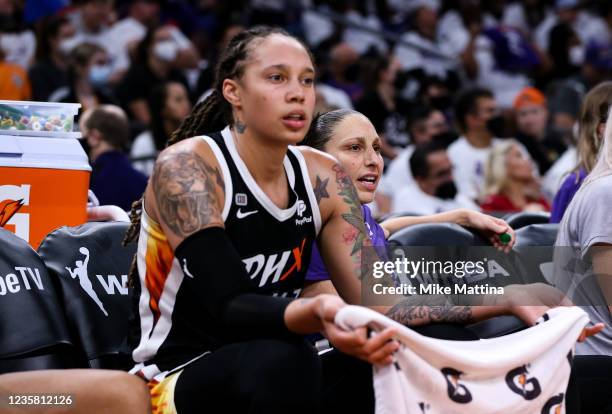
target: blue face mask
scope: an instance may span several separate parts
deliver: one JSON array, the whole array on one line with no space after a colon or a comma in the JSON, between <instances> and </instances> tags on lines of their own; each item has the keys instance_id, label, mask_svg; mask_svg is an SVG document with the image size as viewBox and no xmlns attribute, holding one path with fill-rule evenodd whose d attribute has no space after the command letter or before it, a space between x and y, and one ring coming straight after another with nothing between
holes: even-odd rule
<instances>
[{"instance_id":1,"label":"blue face mask","mask_svg":"<svg viewBox=\"0 0 612 414\"><path fill-rule=\"evenodd\" d=\"M107 84L112 72L112 70L110 66L106 64L101 65L92 65L89 72L89 80L92 85L97 87L101 86L105 86Z\"/></svg>"}]
</instances>

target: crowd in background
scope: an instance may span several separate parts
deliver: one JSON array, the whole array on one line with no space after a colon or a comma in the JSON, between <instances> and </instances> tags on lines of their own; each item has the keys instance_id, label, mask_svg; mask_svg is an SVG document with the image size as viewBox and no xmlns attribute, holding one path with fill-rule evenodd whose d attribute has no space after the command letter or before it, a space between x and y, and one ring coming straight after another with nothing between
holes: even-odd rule
<instances>
[{"instance_id":1,"label":"crowd in background","mask_svg":"<svg viewBox=\"0 0 612 414\"><path fill-rule=\"evenodd\" d=\"M83 112L108 104L122 107L121 122L90 120L89 125L81 124L93 168L92 187L102 201L128 208L133 196L110 200L106 198L107 188L130 184L136 195L152 171L156 155L193 106L209 92L216 60L231 37L242 29L258 24L278 25L306 41L317 61L317 111L351 107L368 116L380 135L386 167L374 207L378 215L393 212L431 214L463 206L495 214L513 211L555 211L554 197L562 183L573 188L591 169L597 152L598 134L602 135L612 94L610 84L580 113L586 93L612 75L612 3L605 1L553 0L447 0L243 0L239 1L133 0L0 0L0 99L81 103ZM573 171L574 183L563 181ZM578 133L588 127L591 133Z\"/></svg>"}]
</instances>

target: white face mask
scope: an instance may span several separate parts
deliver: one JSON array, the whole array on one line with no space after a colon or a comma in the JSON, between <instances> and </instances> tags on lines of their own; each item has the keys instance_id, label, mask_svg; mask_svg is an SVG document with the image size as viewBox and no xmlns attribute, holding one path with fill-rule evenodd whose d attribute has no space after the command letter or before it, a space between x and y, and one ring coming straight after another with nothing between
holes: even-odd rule
<instances>
[{"instance_id":1,"label":"white face mask","mask_svg":"<svg viewBox=\"0 0 612 414\"><path fill-rule=\"evenodd\" d=\"M585 51L583 47L581 46L574 46L570 48L569 53L569 61L572 65L577 66L579 66L583 64L585 55Z\"/></svg>"},{"instance_id":2,"label":"white face mask","mask_svg":"<svg viewBox=\"0 0 612 414\"><path fill-rule=\"evenodd\" d=\"M79 43L79 39L75 36L68 38L61 39L58 46L60 51L66 56L68 56L74 47L76 47Z\"/></svg>"},{"instance_id":3,"label":"white face mask","mask_svg":"<svg viewBox=\"0 0 612 414\"><path fill-rule=\"evenodd\" d=\"M165 40L155 44L153 51L156 57L164 61L168 62L172 62L176 57L178 53L178 47L174 41L170 40Z\"/></svg>"}]
</instances>

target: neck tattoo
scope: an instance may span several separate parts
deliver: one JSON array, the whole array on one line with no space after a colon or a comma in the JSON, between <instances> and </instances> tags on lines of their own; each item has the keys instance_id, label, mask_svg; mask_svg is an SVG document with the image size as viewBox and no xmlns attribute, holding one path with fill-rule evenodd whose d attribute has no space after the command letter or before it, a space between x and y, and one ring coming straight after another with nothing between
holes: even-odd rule
<instances>
[{"instance_id":1,"label":"neck tattoo","mask_svg":"<svg viewBox=\"0 0 612 414\"><path fill-rule=\"evenodd\" d=\"M239 134L243 134L246 130L247 129L247 125L243 123L239 120L238 119L235 123L235 126L236 130Z\"/></svg>"}]
</instances>

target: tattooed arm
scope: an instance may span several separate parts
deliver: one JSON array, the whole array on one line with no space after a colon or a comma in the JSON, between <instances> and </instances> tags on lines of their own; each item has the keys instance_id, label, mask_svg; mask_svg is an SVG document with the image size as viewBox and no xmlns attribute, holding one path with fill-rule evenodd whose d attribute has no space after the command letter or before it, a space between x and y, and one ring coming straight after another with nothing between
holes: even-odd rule
<instances>
[{"instance_id":1,"label":"tattooed arm","mask_svg":"<svg viewBox=\"0 0 612 414\"><path fill-rule=\"evenodd\" d=\"M200 141L186 140L163 151L157 159L153 173L145 194L147 212L160 224L172 248L175 249L184 239L200 230L211 227L224 227L221 213L224 200L224 185L218 164L208 146Z\"/></svg>"},{"instance_id":2,"label":"tattooed arm","mask_svg":"<svg viewBox=\"0 0 612 414\"><path fill-rule=\"evenodd\" d=\"M308 164L310 177L322 217L322 227L319 239L319 247L327 269L331 276L334 287L345 301L352 304L362 304L362 286L365 291L369 290L375 279L371 276L371 262L378 259L373 249L362 249L371 245L362 215L359 201L351 180L333 158L328 155L309 149L302 149ZM419 325L436 322L458 323L463 324L507 313L508 307L492 306L454 306L447 304L445 298L438 298L440 302L434 302L432 296L425 298L421 296L407 298L390 307L389 300L378 306L368 306L406 325ZM310 286L309 289L314 295L325 287ZM366 252L372 253L372 257L363 257Z\"/></svg>"}]
</instances>

